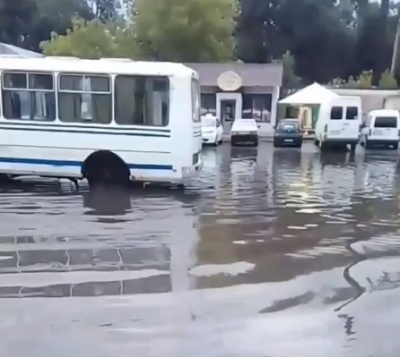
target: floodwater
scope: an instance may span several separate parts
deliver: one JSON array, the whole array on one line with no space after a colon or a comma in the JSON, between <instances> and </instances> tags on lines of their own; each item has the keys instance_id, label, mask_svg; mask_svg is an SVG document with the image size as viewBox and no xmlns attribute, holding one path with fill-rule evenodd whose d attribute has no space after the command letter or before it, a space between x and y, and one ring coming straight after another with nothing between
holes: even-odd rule
<instances>
[{"instance_id":1,"label":"floodwater","mask_svg":"<svg viewBox=\"0 0 400 357\"><path fill-rule=\"evenodd\" d=\"M205 357L398 356L400 307L400 171L397 152L388 151L320 154L311 144L305 144L302 149L273 149L271 144L264 143L257 149L231 149L229 145L204 150L203 176L184 191L144 189L129 192L100 190L90 192L84 188L79 192L67 182L27 182L0 189L0 356L14 357L116 357Z\"/></svg>"}]
</instances>

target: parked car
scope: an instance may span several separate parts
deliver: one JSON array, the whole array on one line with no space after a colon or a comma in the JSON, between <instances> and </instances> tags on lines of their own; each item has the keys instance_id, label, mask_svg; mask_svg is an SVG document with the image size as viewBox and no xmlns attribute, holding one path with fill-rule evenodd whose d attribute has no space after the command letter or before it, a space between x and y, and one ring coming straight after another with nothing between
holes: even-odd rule
<instances>
[{"instance_id":1,"label":"parked car","mask_svg":"<svg viewBox=\"0 0 400 357\"><path fill-rule=\"evenodd\" d=\"M303 140L303 134L301 128L300 123L298 119L283 119L279 121L279 122L275 130L274 135L273 141L274 143L274 147L290 146L297 147L301 147Z\"/></svg>"},{"instance_id":2,"label":"parked car","mask_svg":"<svg viewBox=\"0 0 400 357\"><path fill-rule=\"evenodd\" d=\"M223 129L220 120L216 117L210 114L206 114L206 115L201 117L202 131L202 140L203 144L212 144L216 146L222 143Z\"/></svg>"},{"instance_id":3,"label":"parked car","mask_svg":"<svg viewBox=\"0 0 400 357\"><path fill-rule=\"evenodd\" d=\"M232 125L231 130L231 145L233 146L240 145L244 145L248 144L252 146L258 146L258 140L259 142L258 133L258 127L257 122L253 119L235 119Z\"/></svg>"},{"instance_id":4,"label":"parked car","mask_svg":"<svg viewBox=\"0 0 400 357\"><path fill-rule=\"evenodd\" d=\"M399 145L400 135L400 114L398 110L384 109L379 110L374 110L370 112L362 126L360 143L368 150L374 146L382 146L387 148L391 147L392 149L397 150Z\"/></svg>"}]
</instances>

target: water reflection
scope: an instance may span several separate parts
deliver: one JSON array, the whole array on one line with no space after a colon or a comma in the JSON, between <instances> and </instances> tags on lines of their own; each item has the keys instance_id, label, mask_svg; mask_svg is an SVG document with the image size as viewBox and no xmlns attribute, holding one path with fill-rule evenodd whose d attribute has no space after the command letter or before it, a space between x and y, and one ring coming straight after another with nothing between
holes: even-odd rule
<instances>
[{"instance_id":1,"label":"water reflection","mask_svg":"<svg viewBox=\"0 0 400 357\"><path fill-rule=\"evenodd\" d=\"M368 319L379 321L382 331L390 325L387 308L396 306L400 276L399 270L400 229L398 157L390 153L320 153L311 145L305 144L301 150L274 150L271 144L261 144L258 149L232 148L228 145L207 149L203 152L204 168L200 181L183 191L148 190L120 191L102 189L79 193L61 185L43 188L21 187L0 194L0 213L3 222L0 234L0 297L74 297L74 299L57 299L73 317L59 317L64 319L83 318L79 296L91 297L85 308L103 325L112 321L125 333L137 333L145 328L149 336L141 338L143 356L176 356L184 353L177 346L186 346L188 351L197 351L198 344L223 346L214 355L298 355L299 347L322 337L321 330L326 327L325 336L341 336L333 351L326 349L328 356L342 355L351 348L364 352L371 348L372 337L366 326L375 331ZM97 296L126 295L110 307ZM0 314L7 314L11 305L0 304ZM40 300L19 299L18 308L24 308L24 301ZM266 328L273 341L265 341ZM294 342L287 345L288 333ZM64 301L79 301L78 308L72 303ZM231 340L242 342L232 347ZM369 347L359 347L360 340Z\"/></svg>"},{"instance_id":2,"label":"water reflection","mask_svg":"<svg viewBox=\"0 0 400 357\"><path fill-rule=\"evenodd\" d=\"M31 297L92 296L163 292L171 291L176 275L178 280L175 285L180 286L182 282L181 271L187 273L188 267L172 261L171 247L175 249L177 254L184 252L188 245L181 242L180 235L189 230L188 241L194 226L193 220L184 216L192 215L192 203L197 195L162 191L143 192L132 196L132 192L115 189L99 188L92 191L83 192L82 196L74 194L46 196L36 196L37 192L28 192L21 197L22 205L17 198L12 204L4 205L1 214L10 217L9 235L2 234L0 241L0 287L0 297ZM14 215L24 213L24 224L16 224ZM54 214L62 207L65 215ZM148 217L153 216L153 225L149 225ZM173 264L177 271L171 274L170 270ZM83 207L76 204L83 199ZM6 194L2 199L7 201ZM84 219L85 215L92 218Z\"/></svg>"},{"instance_id":3,"label":"water reflection","mask_svg":"<svg viewBox=\"0 0 400 357\"><path fill-rule=\"evenodd\" d=\"M83 206L92 210L86 210L85 214L100 215L123 215L127 213L131 210L131 200L130 193L124 189L118 188L109 188L100 186L83 194Z\"/></svg>"}]
</instances>

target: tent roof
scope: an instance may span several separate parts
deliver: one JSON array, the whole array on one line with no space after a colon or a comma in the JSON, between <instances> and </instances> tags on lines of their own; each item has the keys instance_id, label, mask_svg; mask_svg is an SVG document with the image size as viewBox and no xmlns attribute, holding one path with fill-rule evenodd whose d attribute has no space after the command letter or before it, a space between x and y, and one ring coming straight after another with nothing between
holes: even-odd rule
<instances>
[{"instance_id":1,"label":"tent roof","mask_svg":"<svg viewBox=\"0 0 400 357\"><path fill-rule=\"evenodd\" d=\"M325 101L330 99L340 97L337 94L329 90L317 83L314 83L310 85L283 99L279 101L279 103L286 104L298 105L315 104L320 104Z\"/></svg>"},{"instance_id":2,"label":"tent roof","mask_svg":"<svg viewBox=\"0 0 400 357\"><path fill-rule=\"evenodd\" d=\"M16 46L0 42L0 56L24 57L26 58L37 57L44 57L42 54L27 50L24 49Z\"/></svg>"}]
</instances>

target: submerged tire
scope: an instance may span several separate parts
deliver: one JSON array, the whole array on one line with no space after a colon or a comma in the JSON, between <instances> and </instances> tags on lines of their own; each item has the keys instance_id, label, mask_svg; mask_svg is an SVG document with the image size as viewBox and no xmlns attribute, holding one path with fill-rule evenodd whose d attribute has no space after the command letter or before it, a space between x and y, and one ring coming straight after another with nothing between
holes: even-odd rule
<instances>
[{"instance_id":1,"label":"submerged tire","mask_svg":"<svg viewBox=\"0 0 400 357\"><path fill-rule=\"evenodd\" d=\"M88 181L90 187L101 185L126 186L129 184L130 172L126 163L117 155L110 151L102 151L102 150L93 153L86 159L82 168L82 174Z\"/></svg>"}]
</instances>

